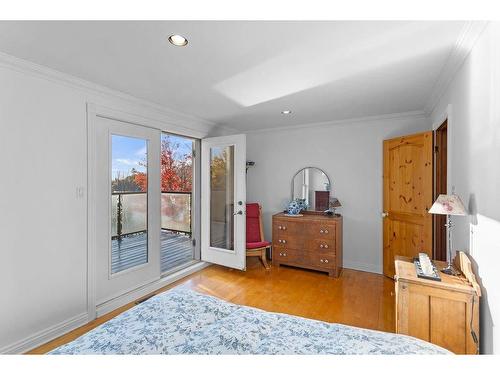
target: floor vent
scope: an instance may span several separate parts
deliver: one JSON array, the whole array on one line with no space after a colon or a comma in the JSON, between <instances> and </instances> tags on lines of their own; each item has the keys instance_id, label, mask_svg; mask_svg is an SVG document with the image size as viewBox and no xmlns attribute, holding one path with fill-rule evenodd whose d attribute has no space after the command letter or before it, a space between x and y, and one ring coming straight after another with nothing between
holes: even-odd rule
<instances>
[{"instance_id":1,"label":"floor vent","mask_svg":"<svg viewBox=\"0 0 500 375\"><path fill-rule=\"evenodd\" d=\"M141 304L142 303L146 301L156 295L154 294L149 296L148 296L142 299L135 301L135 305Z\"/></svg>"}]
</instances>

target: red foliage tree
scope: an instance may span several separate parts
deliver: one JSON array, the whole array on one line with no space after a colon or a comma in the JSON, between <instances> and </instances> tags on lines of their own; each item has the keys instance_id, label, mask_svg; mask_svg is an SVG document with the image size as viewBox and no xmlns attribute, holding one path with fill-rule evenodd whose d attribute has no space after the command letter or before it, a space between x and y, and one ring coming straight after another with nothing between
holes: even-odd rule
<instances>
[{"instance_id":1,"label":"red foliage tree","mask_svg":"<svg viewBox=\"0 0 500 375\"><path fill-rule=\"evenodd\" d=\"M167 136L162 139L161 152L161 156L160 160L161 164L161 191L182 192L191 192L192 188L192 155L185 155L179 159L174 158L177 150L178 150L180 145L174 141L171 137ZM147 190L147 178L146 173L134 170L132 173L135 181L140 187L142 192ZM141 165L146 166L145 160Z\"/></svg>"}]
</instances>

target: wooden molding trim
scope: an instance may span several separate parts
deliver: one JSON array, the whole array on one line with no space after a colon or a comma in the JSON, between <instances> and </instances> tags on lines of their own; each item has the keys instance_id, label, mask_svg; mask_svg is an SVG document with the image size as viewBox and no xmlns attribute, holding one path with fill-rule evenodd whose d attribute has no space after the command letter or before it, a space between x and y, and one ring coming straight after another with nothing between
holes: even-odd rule
<instances>
[{"instance_id":1,"label":"wooden molding trim","mask_svg":"<svg viewBox=\"0 0 500 375\"><path fill-rule=\"evenodd\" d=\"M56 70L42 65L7 54L0 52L0 67L2 67L48 80L60 84L89 93L122 100L142 107L157 114L161 118L157 119L166 123L172 123L196 131L211 130L215 125L214 123L194 116L179 112L161 105L97 84Z\"/></svg>"},{"instance_id":2,"label":"wooden molding trim","mask_svg":"<svg viewBox=\"0 0 500 375\"><path fill-rule=\"evenodd\" d=\"M465 23L460 36L457 41L441 71L428 98L424 107L424 112L429 116L435 108L441 98L459 69L469 55L476 42L481 34L485 29L488 23L487 21L469 21Z\"/></svg>"},{"instance_id":3,"label":"wooden molding trim","mask_svg":"<svg viewBox=\"0 0 500 375\"><path fill-rule=\"evenodd\" d=\"M277 132L285 130L292 130L304 128L318 128L334 126L339 126L358 123L380 121L397 119L418 118L428 118L428 114L423 111L410 111L408 112L394 113L381 115L377 115L353 118L320 122L301 124L282 127L265 128L253 130L246 130L242 129L241 132L248 134L267 132Z\"/></svg>"}]
</instances>

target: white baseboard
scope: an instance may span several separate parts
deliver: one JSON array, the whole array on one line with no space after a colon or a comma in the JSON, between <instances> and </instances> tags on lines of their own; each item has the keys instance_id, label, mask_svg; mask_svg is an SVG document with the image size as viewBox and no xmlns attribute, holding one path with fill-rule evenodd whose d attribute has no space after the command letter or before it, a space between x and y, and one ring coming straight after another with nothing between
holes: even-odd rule
<instances>
[{"instance_id":1,"label":"white baseboard","mask_svg":"<svg viewBox=\"0 0 500 375\"><path fill-rule=\"evenodd\" d=\"M345 268L357 270L367 272L382 274L382 270L380 265L378 265L367 263L352 261L346 261L344 258L343 267Z\"/></svg>"},{"instance_id":2,"label":"white baseboard","mask_svg":"<svg viewBox=\"0 0 500 375\"><path fill-rule=\"evenodd\" d=\"M180 279L209 266L211 264L204 262L198 262L194 264L174 273L134 290L119 297L111 300L100 305L96 308L97 317L104 315L118 308L138 299Z\"/></svg>"},{"instance_id":3,"label":"white baseboard","mask_svg":"<svg viewBox=\"0 0 500 375\"><path fill-rule=\"evenodd\" d=\"M87 323L88 321L88 315L86 311L74 317L53 326L45 329L35 334L17 342L6 346L0 349L0 353L5 354L22 354L71 331Z\"/></svg>"},{"instance_id":4,"label":"white baseboard","mask_svg":"<svg viewBox=\"0 0 500 375\"><path fill-rule=\"evenodd\" d=\"M22 354L69 332L89 322L89 317L87 311L53 326L45 329L37 333L19 341L0 348L0 354ZM113 310L137 299L193 273L202 269L210 265L209 263L199 262L136 290L133 291L100 306L96 309L99 317Z\"/></svg>"}]
</instances>

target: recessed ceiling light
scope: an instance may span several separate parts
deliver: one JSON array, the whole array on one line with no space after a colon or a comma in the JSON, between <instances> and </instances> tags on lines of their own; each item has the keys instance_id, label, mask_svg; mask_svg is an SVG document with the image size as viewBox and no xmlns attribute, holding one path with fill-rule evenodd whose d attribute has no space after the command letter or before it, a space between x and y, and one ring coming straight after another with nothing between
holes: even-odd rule
<instances>
[{"instance_id":1,"label":"recessed ceiling light","mask_svg":"<svg viewBox=\"0 0 500 375\"><path fill-rule=\"evenodd\" d=\"M281 114L283 114L287 115L292 113L292 111L290 110L285 110L281 111Z\"/></svg>"},{"instance_id":2,"label":"recessed ceiling light","mask_svg":"<svg viewBox=\"0 0 500 375\"><path fill-rule=\"evenodd\" d=\"M170 43L176 46L185 46L188 44L188 40L184 37L180 35L176 34L169 36L170 37L168 39Z\"/></svg>"}]
</instances>

